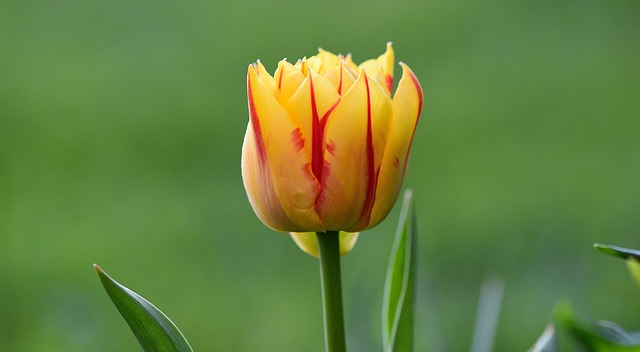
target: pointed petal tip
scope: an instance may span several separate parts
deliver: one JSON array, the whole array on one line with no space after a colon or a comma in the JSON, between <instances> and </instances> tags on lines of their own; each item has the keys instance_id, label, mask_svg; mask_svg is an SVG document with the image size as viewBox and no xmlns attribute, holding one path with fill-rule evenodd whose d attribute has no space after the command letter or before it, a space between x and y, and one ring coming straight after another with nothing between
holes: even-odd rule
<instances>
[{"instance_id":1,"label":"pointed petal tip","mask_svg":"<svg viewBox=\"0 0 640 352\"><path fill-rule=\"evenodd\" d=\"M96 270L96 272L101 273L103 273L103 271L98 264L94 263L93 266L94 270Z\"/></svg>"}]
</instances>

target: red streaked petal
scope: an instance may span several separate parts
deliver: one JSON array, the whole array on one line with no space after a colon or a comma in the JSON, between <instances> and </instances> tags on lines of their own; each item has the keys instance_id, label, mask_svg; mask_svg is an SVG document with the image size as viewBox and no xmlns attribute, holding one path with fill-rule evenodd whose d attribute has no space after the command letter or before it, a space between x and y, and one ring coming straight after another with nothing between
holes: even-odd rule
<instances>
[{"instance_id":1,"label":"red streaked petal","mask_svg":"<svg viewBox=\"0 0 640 352\"><path fill-rule=\"evenodd\" d=\"M294 222L290 220L280 201L276 193L268 163L261 160L261 154L260 150L264 147L254 133L251 123L249 123L244 139L241 165L243 182L249 201L258 218L268 227L277 231L285 231L289 229L298 227Z\"/></svg>"},{"instance_id":2,"label":"red streaked petal","mask_svg":"<svg viewBox=\"0 0 640 352\"><path fill-rule=\"evenodd\" d=\"M245 137L242 167L243 179L254 210L265 224L279 231L323 231L324 227L315 209L315 201L320 191L320 185L311 172L309 153L306 148L301 148L305 142L299 131L284 109L259 79L253 67L250 65L248 77L248 93L251 124Z\"/></svg>"},{"instance_id":3,"label":"red streaked petal","mask_svg":"<svg viewBox=\"0 0 640 352\"><path fill-rule=\"evenodd\" d=\"M316 157L324 154L324 123L321 118L332 110L340 98L333 85L329 79L323 75L318 74L311 70L311 74L304 80L288 102L287 109L294 122L300 129L304 138L308 141L307 146L309 152L313 157L314 172L317 176L322 172L317 169L318 165L322 166L322 160Z\"/></svg>"},{"instance_id":4,"label":"red streaked petal","mask_svg":"<svg viewBox=\"0 0 640 352\"><path fill-rule=\"evenodd\" d=\"M375 186L377 170L382 157L386 140L386 131L391 115L391 102L382 88L363 74L343 96L336 109L329 119L325 133L326 139L325 167L323 172L322 191L317 204L318 211L327 229L339 229L354 232L365 227L369 220L369 214L375 198Z\"/></svg>"},{"instance_id":5,"label":"red streaked petal","mask_svg":"<svg viewBox=\"0 0 640 352\"><path fill-rule=\"evenodd\" d=\"M342 62L337 67L330 71L325 75L332 83L340 96L348 91L356 80L357 76L354 78L351 72L346 63Z\"/></svg>"},{"instance_id":6,"label":"red streaked petal","mask_svg":"<svg viewBox=\"0 0 640 352\"><path fill-rule=\"evenodd\" d=\"M395 62L394 63L395 58L394 53L391 42L387 42L386 52L378 58L383 69L384 78L386 87L390 94L393 90L393 85Z\"/></svg>"},{"instance_id":7,"label":"red streaked petal","mask_svg":"<svg viewBox=\"0 0 640 352\"><path fill-rule=\"evenodd\" d=\"M369 227L374 226L385 218L395 203L403 182L411 144L423 105L423 92L418 80L408 66L401 64L403 69L403 75L393 99L393 117L389 129L389 134L380 171L378 182L377 198L373 210Z\"/></svg>"}]
</instances>

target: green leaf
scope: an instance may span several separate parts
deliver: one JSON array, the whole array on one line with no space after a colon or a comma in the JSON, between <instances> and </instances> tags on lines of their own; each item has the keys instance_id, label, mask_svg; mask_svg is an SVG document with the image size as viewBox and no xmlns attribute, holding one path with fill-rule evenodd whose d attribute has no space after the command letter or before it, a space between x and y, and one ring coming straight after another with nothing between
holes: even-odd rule
<instances>
[{"instance_id":1,"label":"green leaf","mask_svg":"<svg viewBox=\"0 0 640 352\"><path fill-rule=\"evenodd\" d=\"M471 352L488 352L493 351L493 347L497 329L504 291L504 283L498 276L491 276L484 281L481 288L475 326L471 348Z\"/></svg>"},{"instance_id":2,"label":"green leaf","mask_svg":"<svg viewBox=\"0 0 640 352\"><path fill-rule=\"evenodd\" d=\"M105 290L114 304L133 332L144 351L153 352L191 352L193 351L189 344L180 331L169 318L152 304L131 290L115 281L101 269L98 265L94 264L94 266Z\"/></svg>"},{"instance_id":3,"label":"green leaf","mask_svg":"<svg viewBox=\"0 0 640 352\"><path fill-rule=\"evenodd\" d=\"M640 352L640 333L626 331L613 322L605 321L599 321L595 323L588 323L580 321L576 318L571 307L567 304L563 304L556 312L556 324L564 329L589 351L598 352Z\"/></svg>"},{"instance_id":4,"label":"green leaf","mask_svg":"<svg viewBox=\"0 0 640 352\"><path fill-rule=\"evenodd\" d=\"M640 251L611 245L601 244L595 243L594 247L604 253L620 258L625 259L628 270L635 281L640 287Z\"/></svg>"},{"instance_id":5,"label":"green leaf","mask_svg":"<svg viewBox=\"0 0 640 352\"><path fill-rule=\"evenodd\" d=\"M383 344L385 352L412 352L414 347L414 307L416 264L416 240L417 234L415 212L412 200L412 192L408 189L405 193L398 226L390 259L387 270L384 293L382 324Z\"/></svg>"},{"instance_id":6,"label":"green leaf","mask_svg":"<svg viewBox=\"0 0 640 352\"><path fill-rule=\"evenodd\" d=\"M553 324L548 324L543 333L538 339L534 345L528 352L558 352L559 350L556 330Z\"/></svg>"},{"instance_id":7,"label":"green leaf","mask_svg":"<svg viewBox=\"0 0 640 352\"><path fill-rule=\"evenodd\" d=\"M617 257L624 259L628 259L628 258L632 257L640 261L640 251L638 250L630 249L611 245L596 243L595 242L594 247L604 253Z\"/></svg>"}]
</instances>

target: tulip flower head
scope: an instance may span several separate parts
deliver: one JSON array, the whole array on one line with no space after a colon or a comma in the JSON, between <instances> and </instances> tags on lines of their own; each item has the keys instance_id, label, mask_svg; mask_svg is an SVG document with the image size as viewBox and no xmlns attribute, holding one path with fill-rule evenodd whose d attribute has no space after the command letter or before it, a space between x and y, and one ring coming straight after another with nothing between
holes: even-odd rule
<instances>
[{"instance_id":1,"label":"tulip flower head","mask_svg":"<svg viewBox=\"0 0 640 352\"><path fill-rule=\"evenodd\" d=\"M282 59L272 76L259 61L248 66L247 91L250 117L242 149L242 173L244 185L252 207L258 217L266 226L277 231L291 232L300 247L313 255L313 244L305 244L305 233L343 231L346 253L358 235L349 235L375 226L387 216L394 204L401 189L406 169L411 144L423 103L423 94L419 82L407 65L400 63L403 73L397 88L393 93L394 52L389 42L385 53L378 57L356 65L350 56L335 55L322 49L314 56L300 60L294 64Z\"/></svg>"}]
</instances>

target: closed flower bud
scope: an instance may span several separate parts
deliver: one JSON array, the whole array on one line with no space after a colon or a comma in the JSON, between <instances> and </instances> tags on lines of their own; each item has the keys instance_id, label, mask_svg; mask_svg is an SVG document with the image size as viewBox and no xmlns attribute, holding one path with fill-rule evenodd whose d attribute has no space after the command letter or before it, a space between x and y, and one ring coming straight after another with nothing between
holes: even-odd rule
<instances>
[{"instance_id":1,"label":"closed flower bud","mask_svg":"<svg viewBox=\"0 0 640 352\"><path fill-rule=\"evenodd\" d=\"M401 63L403 74L394 93L393 86L394 52L389 42L386 52L376 59L368 60L359 65L354 64L350 55L343 57L320 49L316 56L300 60L294 64L282 59L272 77L259 61L248 68L247 85L249 120L242 151L242 173L244 185L252 208L263 223L274 230L286 232L320 232L331 231L358 232L375 226L387 216L393 206L401 188L406 169L411 143L422 107L423 95L419 82L407 65Z\"/></svg>"}]
</instances>

